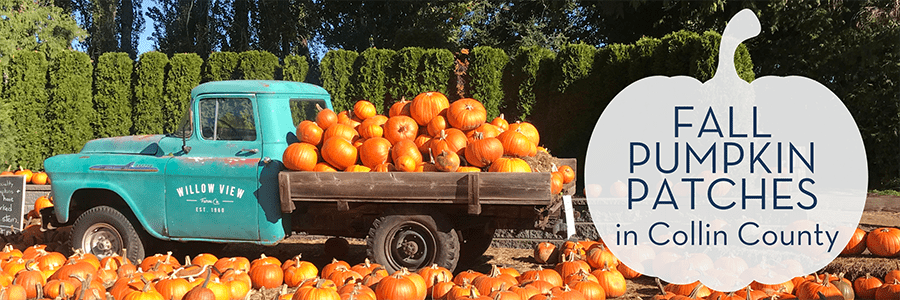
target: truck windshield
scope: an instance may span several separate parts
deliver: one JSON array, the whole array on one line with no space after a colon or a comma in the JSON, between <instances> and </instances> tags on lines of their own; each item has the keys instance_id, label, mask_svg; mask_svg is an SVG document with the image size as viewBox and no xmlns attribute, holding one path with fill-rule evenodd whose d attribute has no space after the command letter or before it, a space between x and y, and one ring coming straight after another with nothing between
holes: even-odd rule
<instances>
[{"instance_id":1,"label":"truck windshield","mask_svg":"<svg viewBox=\"0 0 900 300\"><path fill-rule=\"evenodd\" d=\"M314 121L319 110L316 106L323 108L323 109L327 107L325 101L321 99L290 99L290 106L293 122L295 127L301 122L305 120L310 120Z\"/></svg>"}]
</instances>

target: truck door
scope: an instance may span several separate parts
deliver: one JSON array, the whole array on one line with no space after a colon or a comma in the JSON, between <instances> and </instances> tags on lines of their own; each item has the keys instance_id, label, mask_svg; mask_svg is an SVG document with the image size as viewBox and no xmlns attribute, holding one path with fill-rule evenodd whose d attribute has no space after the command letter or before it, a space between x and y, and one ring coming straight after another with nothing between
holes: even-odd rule
<instances>
[{"instance_id":1,"label":"truck door","mask_svg":"<svg viewBox=\"0 0 900 300\"><path fill-rule=\"evenodd\" d=\"M254 95L199 96L192 104L194 133L186 143L191 151L174 156L168 163L166 169L166 227L168 236L176 239L180 237L195 238L239 240L259 240L257 192L259 188L259 176L262 141L258 125L258 111Z\"/></svg>"}]
</instances>

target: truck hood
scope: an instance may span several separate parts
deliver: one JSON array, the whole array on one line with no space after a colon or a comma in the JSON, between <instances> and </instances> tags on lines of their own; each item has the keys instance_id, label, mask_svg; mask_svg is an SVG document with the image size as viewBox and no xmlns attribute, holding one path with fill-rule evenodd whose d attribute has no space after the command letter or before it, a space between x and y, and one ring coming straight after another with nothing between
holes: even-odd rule
<instances>
[{"instance_id":1,"label":"truck hood","mask_svg":"<svg viewBox=\"0 0 900 300\"><path fill-rule=\"evenodd\" d=\"M166 135L137 135L135 136L128 136L104 138L92 140L85 144L80 153L105 153L128 154L153 155L158 155L161 151L158 142Z\"/></svg>"}]
</instances>

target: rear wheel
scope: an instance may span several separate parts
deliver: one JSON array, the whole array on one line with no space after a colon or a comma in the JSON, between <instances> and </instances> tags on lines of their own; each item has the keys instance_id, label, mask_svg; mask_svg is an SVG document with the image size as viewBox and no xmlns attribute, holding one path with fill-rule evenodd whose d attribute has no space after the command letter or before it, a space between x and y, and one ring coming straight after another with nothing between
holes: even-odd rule
<instances>
[{"instance_id":1,"label":"rear wheel","mask_svg":"<svg viewBox=\"0 0 900 300\"><path fill-rule=\"evenodd\" d=\"M458 271L470 268L479 260L490 246L492 241L495 230L494 228L487 228L484 226L464 229L460 231L460 250L458 266Z\"/></svg>"},{"instance_id":2,"label":"rear wheel","mask_svg":"<svg viewBox=\"0 0 900 300\"><path fill-rule=\"evenodd\" d=\"M82 213L76 220L73 227L71 240L73 247L95 255L100 258L122 253L122 249L127 249L127 257L133 262L140 262L145 256L145 249L141 238L130 219L117 210L108 206L99 206Z\"/></svg>"},{"instance_id":3,"label":"rear wheel","mask_svg":"<svg viewBox=\"0 0 900 300\"><path fill-rule=\"evenodd\" d=\"M369 257L385 267L390 274L404 267L412 271L435 264L453 270L457 264L460 244L456 233L446 218L438 214L432 214L410 213L411 214L392 214L383 216L375 220L367 238L367 252Z\"/></svg>"}]
</instances>

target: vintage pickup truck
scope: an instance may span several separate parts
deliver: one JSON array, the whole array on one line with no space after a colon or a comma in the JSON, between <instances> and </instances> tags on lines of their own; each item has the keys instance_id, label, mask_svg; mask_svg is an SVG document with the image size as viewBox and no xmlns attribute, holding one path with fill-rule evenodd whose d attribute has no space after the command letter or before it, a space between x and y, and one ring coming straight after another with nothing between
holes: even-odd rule
<instances>
[{"instance_id":1,"label":"vintage pickup truck","mask_svg":"<svg viewBox=\"0 0 900 300\"><path fill-rule=\"evenodd\" d=\"M548 228L560 204L551 202L549 173L338 173L286 171L280 160L289 143L296 142L295 127L301 121L315 118L316 105L331 108L330 95L322 88L311 84L281 81L240 81L207 82L192 90L190 105L178 132L173 134L114 137L89 141L79 153L53 156L44 162L51 179L55 207L42 211L46 227L72 226L72 246L102 257L127 249L130 259L140 259L156 245L250 243L272 246L295 232L366 238L370 257L393 271L404 267L415 269L435 263L451 269L471 263L483 254L496 228L534 229L537 224Z\"/></svg>"}]
</instances>

